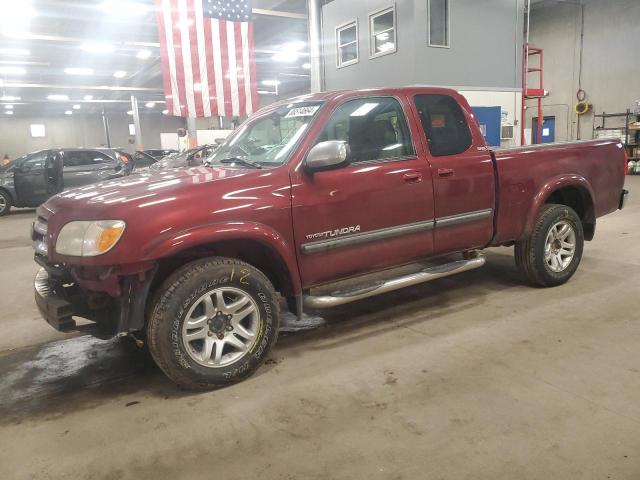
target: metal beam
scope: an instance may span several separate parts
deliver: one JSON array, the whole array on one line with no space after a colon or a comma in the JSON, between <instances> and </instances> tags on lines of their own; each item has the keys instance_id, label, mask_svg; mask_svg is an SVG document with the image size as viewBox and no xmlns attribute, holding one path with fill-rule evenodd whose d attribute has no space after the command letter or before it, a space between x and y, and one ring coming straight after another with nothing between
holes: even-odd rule
<instances>
[{"instance_id":1,"label":"metal beam","mask_svg":"<svg viewBox=\"0 0 640 480\"><path fill-rule=\"evenodd\" d=\"M4 84L4 88L35 88L58 89L90 90L107 91L121 91L130 92L128 91L145 92L162 93L163 89L159 88L139 87L113 86L93 86L71 85L38 84L34 83L6 82Z\"/></svg>"},{"instance_id":2,"label":"metal beam","mask_svg":"<svg viewBox=\"0 0 640 480\"><path fill-rule=\"evenodd\" d=\"M306 20L308 15L290 12L274 10L266 9L253 8L251 12L255 15L271 16L278 17L294 19L302 20Z\"/></svg>"}]
</instances>

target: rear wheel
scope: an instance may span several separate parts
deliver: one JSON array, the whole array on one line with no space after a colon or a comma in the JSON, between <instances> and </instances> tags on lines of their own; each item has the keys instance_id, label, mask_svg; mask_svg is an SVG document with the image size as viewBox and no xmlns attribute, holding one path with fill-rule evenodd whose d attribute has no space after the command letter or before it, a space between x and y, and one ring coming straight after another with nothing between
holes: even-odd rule
<instances>
[{"instance_id":1,"label":"rear wheel","mask_svg":"<svg viewBox=\"0 0 640 480\"><path fill-rule=\"evenodd\" d=\"M212 258L193 262L181 268L167 279L155 296L147 326L147 334L149 349L154 359L167 376L179 385L193 389L207 389L233 384L251 375L263 362L277 338L279 315L277 298L271 283L260 271L245 263L234 259Z\"/></svg>"},{"instance_id":2,"label":"rear wheel","mask_svg":"<svg viewBox=\"0 0 640 480\"><path fill-rule=\"evenodd\" d=\"M2 190L0 190L0 216L4 216L9 214L12 204L12 200L10 195L6 192Z\"/></svg>"},{"instance_id":3,"label":"rear wheel","mask_svg":"<svg viewBox=\"0 0 640 480\"><path fill-rule=\"evenodd\" d=\"M516 243L515 250L516 263L531 284L547 287L556 286L567 282L573 275L577 269L581 260L584 242L584 235L582 223L574 210L565 205L549 204L543 206L531 236Z\"/></svg>"}]
</instances>

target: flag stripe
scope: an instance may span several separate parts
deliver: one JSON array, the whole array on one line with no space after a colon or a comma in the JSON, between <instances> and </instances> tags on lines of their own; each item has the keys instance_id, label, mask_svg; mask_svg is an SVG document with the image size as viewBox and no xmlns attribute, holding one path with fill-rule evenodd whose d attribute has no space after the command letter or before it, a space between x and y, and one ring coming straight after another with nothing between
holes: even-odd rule
<instances>
[{"instance_id":1,"label":"flag stripe","mask_svg":"<svg viewBox=\"0 0 640 480\"><path fill-rule=\"evenodd\" d=\"M223 0L219 1L193 0L155 0L158 11L157 15L164 88L168 111L175 115L195 117L209 117L213 115L240 116L251 114L258 107L253 28L250 0L235 1Z\"/></svg>"}]
</instances>

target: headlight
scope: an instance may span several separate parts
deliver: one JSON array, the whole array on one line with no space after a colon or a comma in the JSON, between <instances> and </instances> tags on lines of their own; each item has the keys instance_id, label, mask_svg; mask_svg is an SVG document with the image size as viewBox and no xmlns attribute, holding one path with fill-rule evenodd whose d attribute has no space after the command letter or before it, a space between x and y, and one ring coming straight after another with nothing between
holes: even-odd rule
<instances>
[{"instance_id":1,"label":"headlight","mask_svg":"<svg viewBox=\"0 0 640 480\"><path fill-rule=\"evenodd\" d=\"M73 221L68 223L63 227L58 236L55 249L57 253L64 255L75 256L95 256L103 254L107 252L114 247L121 237L125 229L126 223L120 220L104 220L102 221Z\"/></svg>"}]
</instances>

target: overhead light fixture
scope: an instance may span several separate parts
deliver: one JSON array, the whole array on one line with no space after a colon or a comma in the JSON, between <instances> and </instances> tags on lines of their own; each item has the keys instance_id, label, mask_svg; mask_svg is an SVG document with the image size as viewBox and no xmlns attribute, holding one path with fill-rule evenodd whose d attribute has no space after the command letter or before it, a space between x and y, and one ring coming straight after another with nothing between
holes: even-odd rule
<instances>
[{"instance_id":1,"label":"overhead light fixture","mask_svg":"<svg viewBox=\"0 0 640 480\"><path fill-rule=\"evenodd\" d=\"M94 72L93 69L89 68L73 67L69 67L71 68L66 68L64 69L64 73L70 75L83 75L87 76L89 75L93 75Z\"/></svg>"},{"instance_id":2,"label":"overhead light fixture","mask_svg":"<svg viewBox=\"0 0 640 480\"><path fill-rule=\"evenodd\" d=\"M133 110L129 110L128 112L127 110L127 114L133 116L134 113Z\"/></svg>"},{"instance_id":3,"label":"overhead light fixture","mask_svg":"<svg viewBox=\"0 0 640 480\"><path fill-rule=\"evenodd\" d=\"M31 0L22 0L19 2L13 2L5 0L0 2L0 25L3 35L13 37L23 36L26 31L28 31L31 19L37 14L36 10L33 6Z\"/></svg>"},{"instance_id":4,"label":"overhead light fixture","mask_svg":"<svg viewBox=\"0 0 640 480\"><path fill-rule=\"evenodd\" d=\"M162 114L166 115L170 112L168 111L170 110L166 109L162 111Z\"/></svg>"},{"instance_id":5,"label":"overhead light fixture","mask_svg":"<svg viewBox=\"0 0 640 480\"><path fill-rule=\"evenodd\" d=\"M6 105L3 107L8 110L10 110L14 108L14 106L10 104Z\"/></svg>"},{"instance_id":6,"label":"overhead light fixture","mask_svg":"<svg viewBox=\"0 0 640 480\"><path fill-rule=\"evenodd\" d=\"M140 59L148 59L152 54L153 53L149 50L143 49L144 50L139 50L136 55L137 58Z\"/></svg>"},{"instance_id":7,"label":"overhead light fixture","mask_svg":"<svg viewBox=\"0 0 640 480\"><path fill-rule=\"evenodd\" d=\"M13 115L14 114L13 110L8 110L4 112L6 113L5 114L9 115Z\"/></svg>"},{"instance_id":8,"label":"overhead light fixture","mask_svg":"<svg viewBox=\"0 0 640 480\"><path fill-rule=\"evenodd\" d=\"M284 44L282 48L287 51L297 51L301 50L306 47L306 42L302 41L296 41L292 42L289 42Z\"/></svg>"},{"instance_id":9,"label":"overhead light fixture","mask_svg":"<svg viewBox=\"0 0 640 480\"><path fill-rule=\"evenodd\" d=\"M266 95L275 94L275 92L264 90L258 90L257 93L259 94Z\"/></svg>"},{"instance_id":10,"label":"overhead light fixture","mask_svg":"<svg viewBox=\"0 0 640 480\"><path fill-rule=\"evenodd\" d=\"M112 53L115 51L115 47L113 45L105 43L84 43L81 45L81 49L88 52L97 53Z\"/></svg>"},{"instance_id":11,"label":"overhead light fixture","mask_svg":"<svg viewBox=\"0 0 640 480\"><path fill-rule=\"evenodd\" d=\"M262 83L263 85L268 86L275 86L273 87L280 85L281 82L278 80L263 80Z\"/></svg>"},{"instance_id":12,"label":"overhead light fixture","mask_svg":"<svg viewBox=\"0 0 640 480\"><path fill-rule=\"evenodd\" d=\"M11 75L25 75L27 72L25 68L12 66L4 66L0 67L0 74Z\"/></svg>"},{"instance_id":13,"label":"overhead light fixture","mask_svg":"<svg viewBox=\"0 0 640 480\"><path fill-rule=\"evenodd\" d=\"M86 101L90 101L93 100L93 96L91 95L86 95L82 98Z\"/></svg>"},{"instance_id":14,"label":"overhead light fixture","mask_svg":"<svg viewBox=\"0 0 640 480\"><path fill-rule=\"evenodd\" d=\"M124 78L127 74L127 72L122 70L118 70L114 72L113 77L118 78Z\"/></svg>"},{"instance_id":15,"label":"overhead light fixture","mask_svg":"<svg viewBox=\"0 0 640 480\"><path fill-rule=\"evenodd\" d=\"M298 60L298 53L294 51L283 51L277 53L272 56L272 60L279 62L293 63L294 62Z\"/></svg>"},{"instance_id":16,"label":"overhead light fixture","mask_svg":"<svg viewBox=\"0 0 640 480\"><path fill-rule=\"evenodd\" d=\"M12 96L4 95L0 98L1 101L17 101L21 100L21 98L16 96Z\"/></svg>"},{"instance_id":17,"label":"overhead light fixture","mask_svg":"<svg viewBox=\"0 0 640 480\"><path fill-rule=\"evenodd\" d=\"M26 49L16 48L0 48L0 55L15 56L26 56L30 55L30 50Z\"/></svg>"},{"instance_id":18,"label":"overhead light fixture","mask_svg":"<svg viewBox=\"0 0 640 480\"><path fill-rule=\"evenodd\" d=\"M307 70L311 69L311 64L309 63L304 63L302 66L303 69Z\"/></svg>"},{"instance_id":19,"label":"overhead light fixture","mask_svg":"<svg viewBox=\"0 0 640 480\"><path fill-rule=\"evenodd\" d=\"M57 101L68 101L69 99L68 95L62 94L50 94L52 95L48 95L47 98L48 100Z\"/></svg>"},{"instance_id":20,"label":"overhead light fixture","mask_svg":"<svg viewBox=\"0 0 640 480\"><path fill-rule=\"evenodd\" d=\"M72 108L75 110L79 110L81 109L81 105L79 104L74 104Z\"/></svg>"},{"instance_id":21,"label":"overhead light fixture","mask_svg":"<svg viewBox=\"0 0 640 480\"><path fill-rule=\"evenodd\" d=\"M148 13L150 9L148 4L122 0L106 0L100 4L100 9L108 13L117 15L138 16L144 15Z\"/></svg>"},{"instance_id":22,"label":"overhead light fixture","mask_svg":"<svg viewBox=\"0 0 640 480\"><path fill-rule=\"evenodd\" d=\"M63 113L66 115L72 115L73 113L73 111L71 110L67 110Z\"/></svg>"},{"instance_id":23,"label":"overhead light fixture","mask_svg":"<svg viewBox=\"0 0 640 480\"><path fill-rule=\"evenodd\" d=\"M150 109L155 107L155 103L153 102L148 102L145 104L146 108L150 108Z\"/></svg>"}]
</instances>

